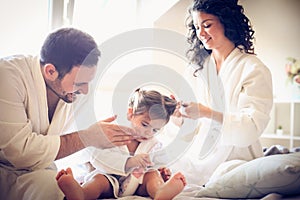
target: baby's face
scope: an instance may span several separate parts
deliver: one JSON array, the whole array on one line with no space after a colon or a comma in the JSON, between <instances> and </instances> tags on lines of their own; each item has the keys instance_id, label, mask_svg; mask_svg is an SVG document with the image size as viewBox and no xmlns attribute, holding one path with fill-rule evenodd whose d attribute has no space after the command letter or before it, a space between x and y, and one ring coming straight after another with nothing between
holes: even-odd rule
<instances>
[{"instance_id":1,"label":"baby's face","mask_svg":"<svg viewBox=\"0 0 300 200\"><path fill-rule=\"evenodd\" d=\"M137 135L141 137L136 140L141 141L146 140L153 137L159 130L165 126L166 122L166 120L162 119L158 119L152 120L150 119L148 114L146 113L145 113L141 115L132 115L130 119L132 126L136 132Z\"/></svg>"}]
</instances>

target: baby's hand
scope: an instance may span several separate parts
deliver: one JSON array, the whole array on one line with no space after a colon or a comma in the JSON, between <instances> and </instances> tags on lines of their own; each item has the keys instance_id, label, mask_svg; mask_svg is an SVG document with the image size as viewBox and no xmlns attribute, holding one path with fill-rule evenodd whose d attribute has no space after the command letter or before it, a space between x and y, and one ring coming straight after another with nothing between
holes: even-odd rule
<instances>
[{"instance_id":1,"label":"baby's hand","mask_svg":"<svg viewBox=\"0 0 300 200\"><path fill-rule=\"evenodd\" d=\"M165 182L169 180L172 174L169 168L165 167L162 167L157 170L160 172L160 173L162 177Z\"/></svg>"},{"instance_id":2,"label":"baby's hand","mask_svg":"<svg viewBox=\"0 0 300 200\"><path fill-rule=\"evenodd\" d=\"M132 175L136 177L137 178L138 178L144 174L145 172L145 168L136 168L132 171Z\"/></svg>"},{"instance_id":3,"label":"baby's hand","mask_svg":"<svg viewBox=\"0 0 300 200\"><path fill-rule=\"evenodd\" d=\"M132 168L145 168L153 165L153 163L151 162L149 154L138 154L134 156L129 158L127 161L126 165L125 166L125 170L127 171Z\"/></svg>"}]
</instances>

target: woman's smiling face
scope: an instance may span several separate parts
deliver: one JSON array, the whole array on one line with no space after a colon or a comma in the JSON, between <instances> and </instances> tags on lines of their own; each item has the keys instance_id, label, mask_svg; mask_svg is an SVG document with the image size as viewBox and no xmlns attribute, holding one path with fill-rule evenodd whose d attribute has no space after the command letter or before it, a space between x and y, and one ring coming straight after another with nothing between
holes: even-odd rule
<instances>
[{"instance_id":1,"label":"woman's smiling face","mask_svg":"<svg viewBox=\"0 0 300 200\"><path fill-rule=\"evenodd\" d=\"M224 33L224 27L216 16L203 12L193 11L192 14L193 23L196 30L196 32L197 36L207 50L211 50L220 48L224 43L224 41L228 40Z\"/></svg>"}]
</instances>

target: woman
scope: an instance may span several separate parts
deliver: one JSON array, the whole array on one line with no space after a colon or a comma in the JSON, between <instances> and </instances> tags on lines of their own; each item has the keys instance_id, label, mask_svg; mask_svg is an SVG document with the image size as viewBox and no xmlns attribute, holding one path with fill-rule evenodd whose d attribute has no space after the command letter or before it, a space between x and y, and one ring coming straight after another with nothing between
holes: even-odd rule
<instances>
[{"instance_id":1,"label":"woman","mask_svg":"<svg viewBox=\"0 0 300 200\"><path fill-rule=\"evenodd\" d=\"M254 54L253 37L254 31L251 26L249 19L245 16L243 7L237 4L237 0L195 0L189 9L189 16L187 19L189 49L187 55L191 64L188 70L188 78L195 88L194 89L198 96L199 102L191 102L182 104L185 108L186 117L193 119L199 119L203 125L210 122L207 135L203 136L203 126L200 130L203 144L198 159L192 157L190 161L190 167L191 174L186 173L187 181L190 183L205 184L210 179L212 174L218 166L222 163L226 164L226 161L238 160L247 161L254 159L263 155L259 138L266 127L270 118L269 114L272 107L273 100L272 89L272 81L270 71Z\"/></svg>"}]
</instances>

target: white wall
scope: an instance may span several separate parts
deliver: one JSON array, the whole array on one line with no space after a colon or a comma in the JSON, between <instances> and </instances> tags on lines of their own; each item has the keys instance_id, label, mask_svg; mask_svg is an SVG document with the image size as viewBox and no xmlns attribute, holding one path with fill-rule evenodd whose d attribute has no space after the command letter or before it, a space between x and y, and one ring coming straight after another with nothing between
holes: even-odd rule
<instances>
[{"instance_id":1,"label":"white wall","mask_svg":"<svg viewBox=\"0 0 300 200\"><path fill-rule=\"evenodd\" d=\"M45 38L48 31L48 0L28 0L24 1L20 0L0 0L0 25L1 29L0 34L0 42L1 46L0 51L0 57L7 56L13 54L35 54L39 53L40 48Z\"/></svg>"},{"instance_id":2,"label":"white wall","mask_svg":"<svg viewBox=\"0 0 300 200\"><path fill-rule=\"evenodd\" d=\"M281 98L289 98L290 94L289 87L286 86L286 78L285 69L286 57L291 56L300 59L300 27L299 23L300 15L300 0L240 0L239 2L244 6L246 14L249 16L255 30L256 44L256 51L258 56L270 69L273 75L274 91L275 96ZM18 0L0 0L0 23L1 27L0 40L1 47L0 52L0 57L11 54L28 53L38 53L41 45L48 31L48 1L44 0L28 0L24 1ZM165 12L160 11L158 15L153 8L155 2L152 2L151 10L146 11L149 6L140 3L130 12L133 14L135 9L139 9L136 14L140 16L155 14L154 23L154 27L168 29L181 33L185 36L186 30L184 24L188 6L193 0L182 0L178 1L172 0L170 5L175 4L170 8L168 5ZM113 30L115 35L119 31L125 31L129 29L120 29L121 25L115 22L122 19L125 13L117 9L112 9L116 12L107 12L107 19L108 23L103 24L103 17L98 17L96 10L88 10L90 18L86 18L85 22L75 24L93 34L98 41L109 36L105 35ZM129 22L131 29L139 28L134 25L143 27L145 19L139 19L137 23ZM169 65L174 65L175 68L182 69L182 63L174 62ZM90 30L86 24L94 24L95 30ZM160 62L164 63L163 57L168 61L172 60L162 55ZM86 1L78 1L77 3L89 5ZM156 0L157 8L160 3ZM108 5L102 8L107 9ZM135 7L135 3L131 4ZM80 19L84 18L76 16ZM149 21L145 24L149 25Z\"/></svg>"},{"instance_id":3,"label":"white wall","mask_svg":"<svg viewBox=\"0 0 300 200\"><path fill-rule=\"evenodd\" d=\"M286 58L291 56L300 59L300 0L261 0L257 1L249 0L239 0L244 7L246 13L252 22L255 31L256 43L256 52L258 56L271 70L273 76L274 94L276 98L283 99L288 99L290 95L290 88L286 84L287 77L285 71Z\"/></svg>"}]
</instances>

